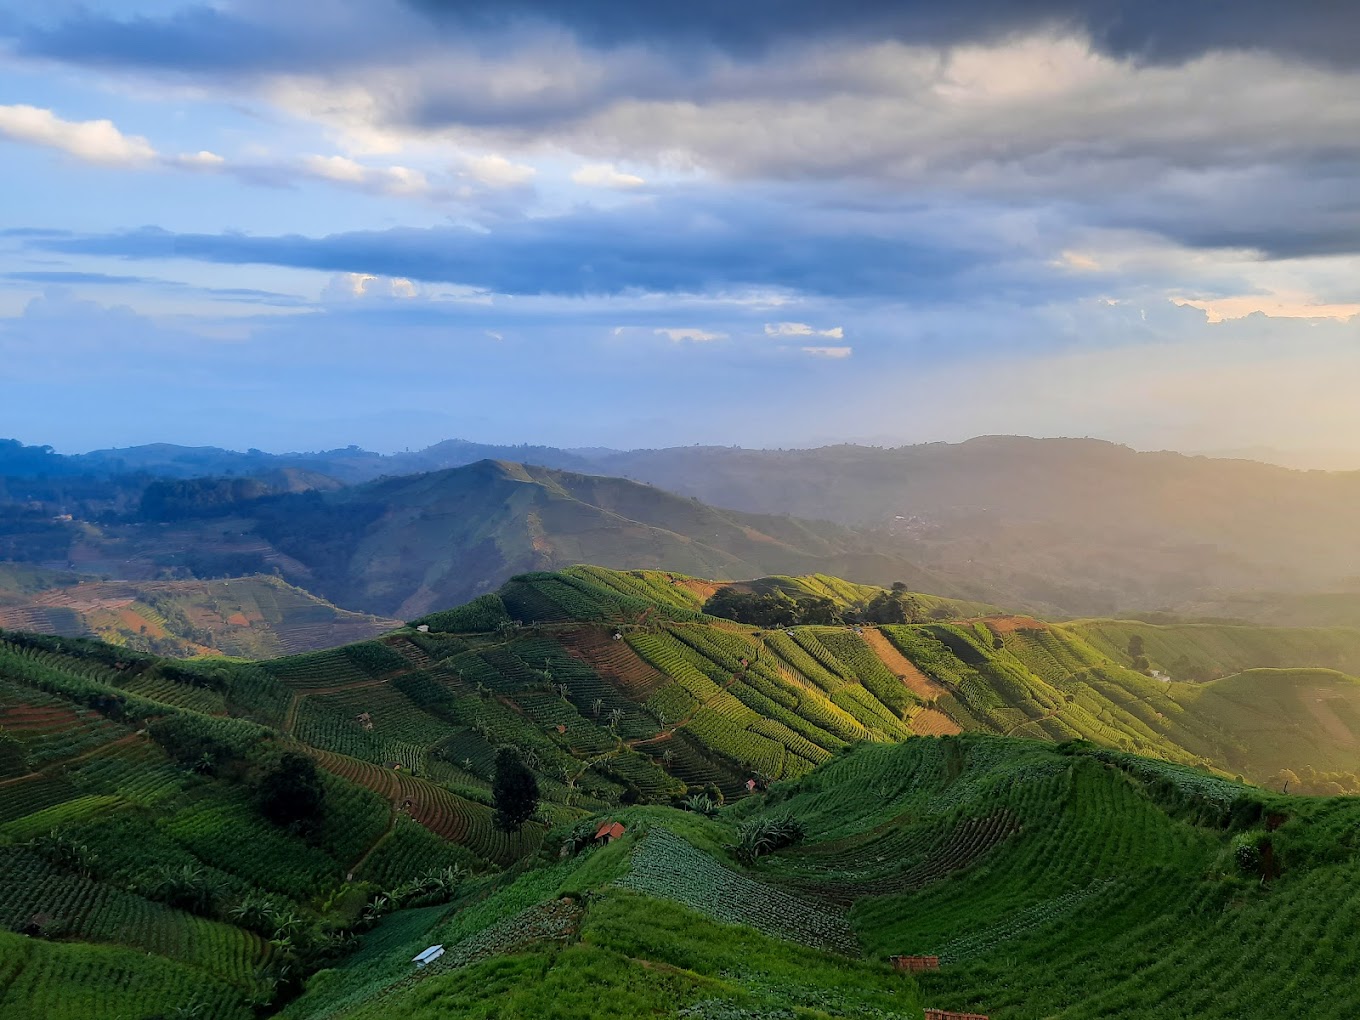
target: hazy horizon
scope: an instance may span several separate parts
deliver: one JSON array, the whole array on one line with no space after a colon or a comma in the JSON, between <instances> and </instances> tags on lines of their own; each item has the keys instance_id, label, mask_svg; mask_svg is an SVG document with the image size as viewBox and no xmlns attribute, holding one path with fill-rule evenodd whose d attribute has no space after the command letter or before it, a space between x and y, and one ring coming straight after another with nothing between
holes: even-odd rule
<instances>
[{"instance_id":1,"label":"hazy horizon","mask_svg":"<svg viewBox=\"0 0 1360 1020\"><path fill-rule=\"evenodd\" d=\"M621 444L560 445L546 440L528 439L494 440L463 435L447 436L417 445L397 447L384 447L341 439L329 444L305 448L270 448L226 445L219 443L187 443L164 437L144 442L62 448L51 443L19 437L4 436L0 439L17 439L26 445L50 447L57 454L72 456L101 451L113 451L160 445L190 448L217 449L240 453L258 451L272 456L307 455L352 448L383 456L420 452L446 442L464 442L472 445L558 449L570 452L608 451L621 452L674 448L699 447L762 450L806 450L839 446L858 446L886 449L896 449L927 445L956 445L983 438L1007 438L1045 440L1089 440L1123 446L1140 453L1173 453L1186 456L1250 461L1298 470L1319 470L1337 472L1360 470L1360 454L1350 455L1339 451L1315 450L1290 451L1263 447L1208 450L1143 447L1100 436L1051 435L1046 436L993 433L953 439L925 439L914 441L898 441L882 437L855 437L816 439L801 443L750 445L730 443L675 443L645 446Z\"/></svg>"}]
</instances>

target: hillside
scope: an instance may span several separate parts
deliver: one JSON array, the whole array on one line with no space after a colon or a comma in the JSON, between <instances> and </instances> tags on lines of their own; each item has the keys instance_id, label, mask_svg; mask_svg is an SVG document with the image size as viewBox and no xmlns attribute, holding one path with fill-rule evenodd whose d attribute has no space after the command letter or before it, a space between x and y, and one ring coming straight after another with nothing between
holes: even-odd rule
<instances>
[{"instance_id":1,"label":"hillside","mask_svg":"<svg viewBox=\"0 0 1360 1020\"><path fill-rule=\"evenodd\" d=\"M1222 771L1340 786L1360 723L1359 682L1335 672L1250 670L1205 684L1163 683L1126 669L1069 630L1021 617L969 617L979 605L912 594L931 623L754 629L701 612L722 586L675 573L578 568L517 576L498 591L381 640L260 663L176 662L82 640L6 634L0 660L0 925L0 1006L7 1018L171 1013L235 1020L287 1003L283 1016L636 1016L638 1008L717 1018L813 1006L812 1016L919 1017L919 1004L986 1007L994 1017L1061 1016L1268 1016L1283 992L1204 978L1228 923L1259 960L1282 959L1298 933L1258 918L1295 916L1307 929L1354 931L1352 802L1285 798L1221 779ZM495 748L510 744L536 773L543 802L515 835L494 827L491 786ZM781 577L733 586L829 600L838 613L856 613L876 593L828 576ZM320 811L285 825L265 814L269 785L314 771ZM791 811L806 835L793 849L742 857L743 825ZM601 817L623 819L627 838L608 849L559 858L567 834ZM914 981L882 963L898 951L941 955L946 969ZM1317 981L1348 966L1356 947L1343 939L1309 965ZM1350 999L1294 990L1319 1016L1348 1016ZM417 981L409 958L437 941L454 948ZM1138 995L1156 986L1159 1014ZM1098 946L1103 964L1078 966Z\"/></svg>"},{"instance_id":2,"label":"hillside","mask_svg":"<svg viewBox=\"0 0 1360 1020\"><path fill-rule=\"evenodd\" d=\"M1130 620L1088 620L1063 624L1061 628L1088 643L1113 660L1132 666L1131 643L1137 643L1151 668L1178 681L1205 681L1255 668L1316 667L1360 676L1360 629L1346 627L1256 626L1215 623L1153 624Z\"/></svg>"},{"instance_id":3,"label":"hillside","mask_svg":"<svg viewBox=\"0 0 1360 1020\"><path fill-rule=\"evenodd\" d=\"M263 575L211 581L98 581L67 572L43 572L8 565L0 568L0 629L33 631L70 637L92 637L129 648L180 657L214 654L248 658L268 658L365 640L399 626L398 622L340 609L277 578Z\"/></svg>"},{"instance_id":4,"label":"hillside","mask_svg":"<svg viewBox=\"0 0 1360 1020\"><path fill-rule=\"evenodd\" d=\"M882 527L896 537L896 550L933 571L988 587L991 600L1087 615L1139 609L1171 609L1222 597L1224 592L1264 590L1294 594L1352 590L1360 569L1360 553L1348 508L1360 501L1360 472L1298 471L1247 461L1140 452L1103 441L992 436L955 444L938 443L892 448L837 446L806 450L757 450L691 447L634 451L601 457L597 470L649 482L718 506Z\"/></svg>"},{"instance_id":5,"label":"hillside","mask_svg":"<svg viewBox=\"0 0 1360 1020\"><path fill-rule=\"evenodd\" d=\"M614 812L629 830L620 842L542 864L518 880L469 896L451 910L410 911L382 923L361 951L283 1012L291 1020L401 1016L422 1020L458 1016L919 1017L920 1005L983 1012L997 1020L1028 1018L1266 1018L1297 1013L1341 1020L1360 1005L1346 974L1360 950L1357 848L1339 835L1360 820L1356 801L1309 801L1267 796L1180 768L1087 748L972 737L920 740L893 747L858 746L809 777L725 810L714 819L656 808ZM795 818L805 833L796 845L744 863L733 851L753 822ZM886 960L900 953L938 956L939 971L893 973ZM433 943L448 946L447 956L420 973L410 970L410 957Z\"/></svg>"},{"instance_id":6,"label":"hillside","mask_svg":"<svg viewBox=\"0 0 1360 1020\"><path fill-rule=\"evenodd\" d=\"M881 585L900 580L918 589L962 595L965 590L884 549L876 538L835 524L719 510L641 483L494 461L483 461L452 470L390 478L348 488L288 493L264 486L257 493L242 478L150 483L135 514L63 520L58 502L38 511L14 510L10 522L0 521L0 556L38 566L137 581L165 578L213 578L277 572L287 581L348 609L381 615L409 617L489 592L514 573L592 562L623 568L663 567L697 575L730 579L771 574L827 573Z\"/></svg>"}]
</instances>

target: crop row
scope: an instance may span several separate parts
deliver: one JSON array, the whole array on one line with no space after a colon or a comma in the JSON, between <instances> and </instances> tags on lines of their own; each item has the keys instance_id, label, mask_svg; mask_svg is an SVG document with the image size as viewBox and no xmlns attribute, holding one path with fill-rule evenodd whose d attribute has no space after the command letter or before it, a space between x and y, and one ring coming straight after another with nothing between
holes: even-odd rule
<instances>
[{"instance_id":1,"label":"crop row","mask_svg":"<svg viewBox=\"0 0 1360 1020\"><path fill-rule=\"evenodd\" d=\"M208 714L225 714L226 709L225 700L221 693L207 688L178 682L162 677L143 674L127 678L120 683L122 689L149 699L178 707Z\"/></svg>"},{"instance_id":2,"label":"crop row","mask_svg":"<svg viewBox=\"0 0 1360 1020\"><path fill-rule=\"evenodd\" d=\"M723 713L701 706L684 727L693 737L716 753L748 767L754 771L778 779L784 774L785 747L777 741L746 729Z\"/></svg>"},{"instance_id":3,"label":"crop row","mask_svg":"<svg viewBox=\"0 0 1360 1020\"><path fill-rule=\"evenodd\" d=\"M261 667L286 686L303 689L329 687L362 682L370 679L369 675L339 649L310 653L273 660L263 663Z\"/></svg>"},{"instance_id":4,"label":"crop row","mask_svg":"<svg viewBox=\"0 0 1360 1020\"><path fill-rule=\"evenodd\" d=\"M0 927L21 928L33 915L44 914L61 933L90 941L124 945L200 967L232 981L245 982L266 951L259 937L227 924L207 920L145 899L125 891L53 869L35 855L18 850L0 857Z\"/></svg>"},{"instance_id":5,"label":"crop row","mask_svg":"<svg viewBox=\"0 0 1360 1020\"><path fill-rule=\"evenodd\" d=\"M861 637L851 631L819 631L816 639L864 685L878 700L898 715L905 718L918 702L901 679L894 675Z\"/></svg>"},{"instance_id":6,"label":"crop row","mask_svg":"<svg viewBox=\"0 0 1360 1020\"><path fill-rule=\"evenodd\" d=\"M633 649L654 667L672 678L702 704L706 703L716 696L720 689L713 679L694 664L694 652L668 632L658 633L629 633L625 639Z\"/></svg>"},{"instance_id":7,"label":"crop row","mask_svg":"<svg viewBox=\"0 0 1360 1020\"><path fill-rule=\"evenodd\" d=\"M616 884L645 894L675 900L721 922L747 925L773 937L848 954L858 953L857 939L839 911L807 902L736 873L666 829L654 828L637 844L630 860L630 870Z\"/></svg>"},{"instance_id":8,"label":"crop row","mask_svg":"<svg viewBox=\"0 0 1360 1020\"><path fill-rule=\"evenodd\" d=\"M563 643L577 655L587 660L598 674L630 700L637 702L644 702L669 681L666 676L637 655L627 642L613 637L614 630L593 628L576 628L562 636Z\"/></svg>"},{"instance_id":9,"label":"crop row","mask_svg":"<svg viewBox=\"0 0 1360 1020\"><path fill-rule=\"evenodd\" d=\"M246 805L206 801L181 811L166 821L165 829L179 843L204 862L242 877L253 884L299 900L316 894L341 875L339 865L319 849L305 844L263 821Z\"/></svg>"},{"instance_id":10,"label":"crop row","mask_svg":"<svg viewBox=\"0 0 1360 1020\"><path fill-rule=\"evenodd\" d=\"M0 826L74 798L78 791L64 778L42 774L38 774L31 777L5 786L0 797Z\"/></svg>"},{"instance_id":11,"label":"crop row","mask_svg":"<svg viewBox=\"0 0 1360 1020\"><path fill-rule=\"evenodd\" d=\"M365 861L362 873L357 877L377 884L384 889L391 888L419 875L450 866L474 866L480 863L478 859L461 848L444 840L406 815L398 814L391 832Z\"/></svg>"},{"instance_id":12,"label":"crop row","mask_svg":"<svg viewBox=\"0 0 1360 1020\"><path fill-rule=\"evenodd\" d=\"M44 941L0 932L0 1015L47 1020L88 1020L100 1018L167 1016L178 1008L201 1020L250 1020L253 1014L244 1003L241 989L200 969L120 947Z\"/></svg>"}]
</instances>

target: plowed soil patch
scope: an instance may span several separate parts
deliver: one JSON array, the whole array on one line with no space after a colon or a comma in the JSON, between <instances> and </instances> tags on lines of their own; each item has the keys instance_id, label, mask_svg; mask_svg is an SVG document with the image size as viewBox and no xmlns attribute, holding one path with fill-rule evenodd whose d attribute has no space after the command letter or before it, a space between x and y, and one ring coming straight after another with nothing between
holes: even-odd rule
<instances>
[{"instance_id":1,"label":"plowed soil patch","mask_svg":"<svg viewBox=\"0 0 1360 1020\"><path fill-rule=\"evenodd\" d=\"M625 641L614 639L610 630L597 628L582 628L557 635L559 640L571 655L589 664L601 678L617 687L624 696L636 702L643 702L668 682L669 678L642 659Z\"/></svg>"},{"instance_id":2,"label":"plowed soil patch","mask_svg":"<svg viewBox=\"0 0 1360 1020\"><path fill-rule=\"evenodd\" d=\"M921 710L911 718L910 727L913 733L923 736L940 736L956 734L961 732L961 728L945 714L933 708L927 708Z\"/></svg>"},{"instance_id":3,"label":"plowed soil patch","mask_svg":"<svg viewBox=\"0 0 1360 1020\"><path fill-rule=\"evenodd\" d=\"M900 652L887 636L876 628L865 628L861 634L873 651L891 672L900 677L909 690L923 699L929 701L948 692L943 686L930 678Z\"/></svg>"},{"instance_id":4,"label":"plowed soil patch","mask_svg":"<svg viewBox=\"0 0 1360 1020\"><path fill-rule=\"evenodd\" d=\"M675 582L677 586L682 587L694 593L706 601L727 585L699 579L677 579Z\"/></svg>"},{"instance_id":5,"label":"plowed soil patch","mask_svg":"<svg viewBox=\"0 0 1360 1020\"><path fill-rule=\"evenodd\" d=\"M0 725L11 731L52 730L78 725L80 721L78 715L71 709L58 706L36 706L22 704L0 707Z\"/></svg>"}]
</instances>

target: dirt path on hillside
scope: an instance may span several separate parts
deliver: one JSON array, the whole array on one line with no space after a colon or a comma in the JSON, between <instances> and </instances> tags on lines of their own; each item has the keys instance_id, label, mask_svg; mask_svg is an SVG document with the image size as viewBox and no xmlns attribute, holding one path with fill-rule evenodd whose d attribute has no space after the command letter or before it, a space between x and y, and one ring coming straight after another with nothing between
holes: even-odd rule
<instances>
[{"instance_id":1,"label":"dirt path on hillside","mask_svg":"<svg viewBox=\"0 0 1360 1020\"><path fill-rule=\"evenodd\" d=\"M98 746L74 757L48 763L40 770L0 781L0 788L16 785L81 762L115 748L127 745L143 738L137 733L131 733L112 741Z\"/></svg>"},{"instance_id":2,"label":"dirt path on hillside","mask_svg":"<svg viewBox=\"0 0 1360 1020\"><path fill-rule=\"evenodd\" d=\"M894 675L900 676L908 689L926 701L931 701L941 695L948 693L944 687L930 678L900 652L887 636L875 627L865 627L862 632L862 636L876 655Z\"/></svg>"},{"instance_id":3,"label":"dirt path on hillside","mask_svg":"<svg viewBox=\"0 0 1360 1020\"><path fill-rule=\"evenodd\" d=\"M394 801L390 807L388 823L383 832L363 854L357 862L348 869L347 880L353 880L353 876L357 875L367 861L389 837L395 828L396 820L399 812Z\"/></svg>"}]
</instances>

